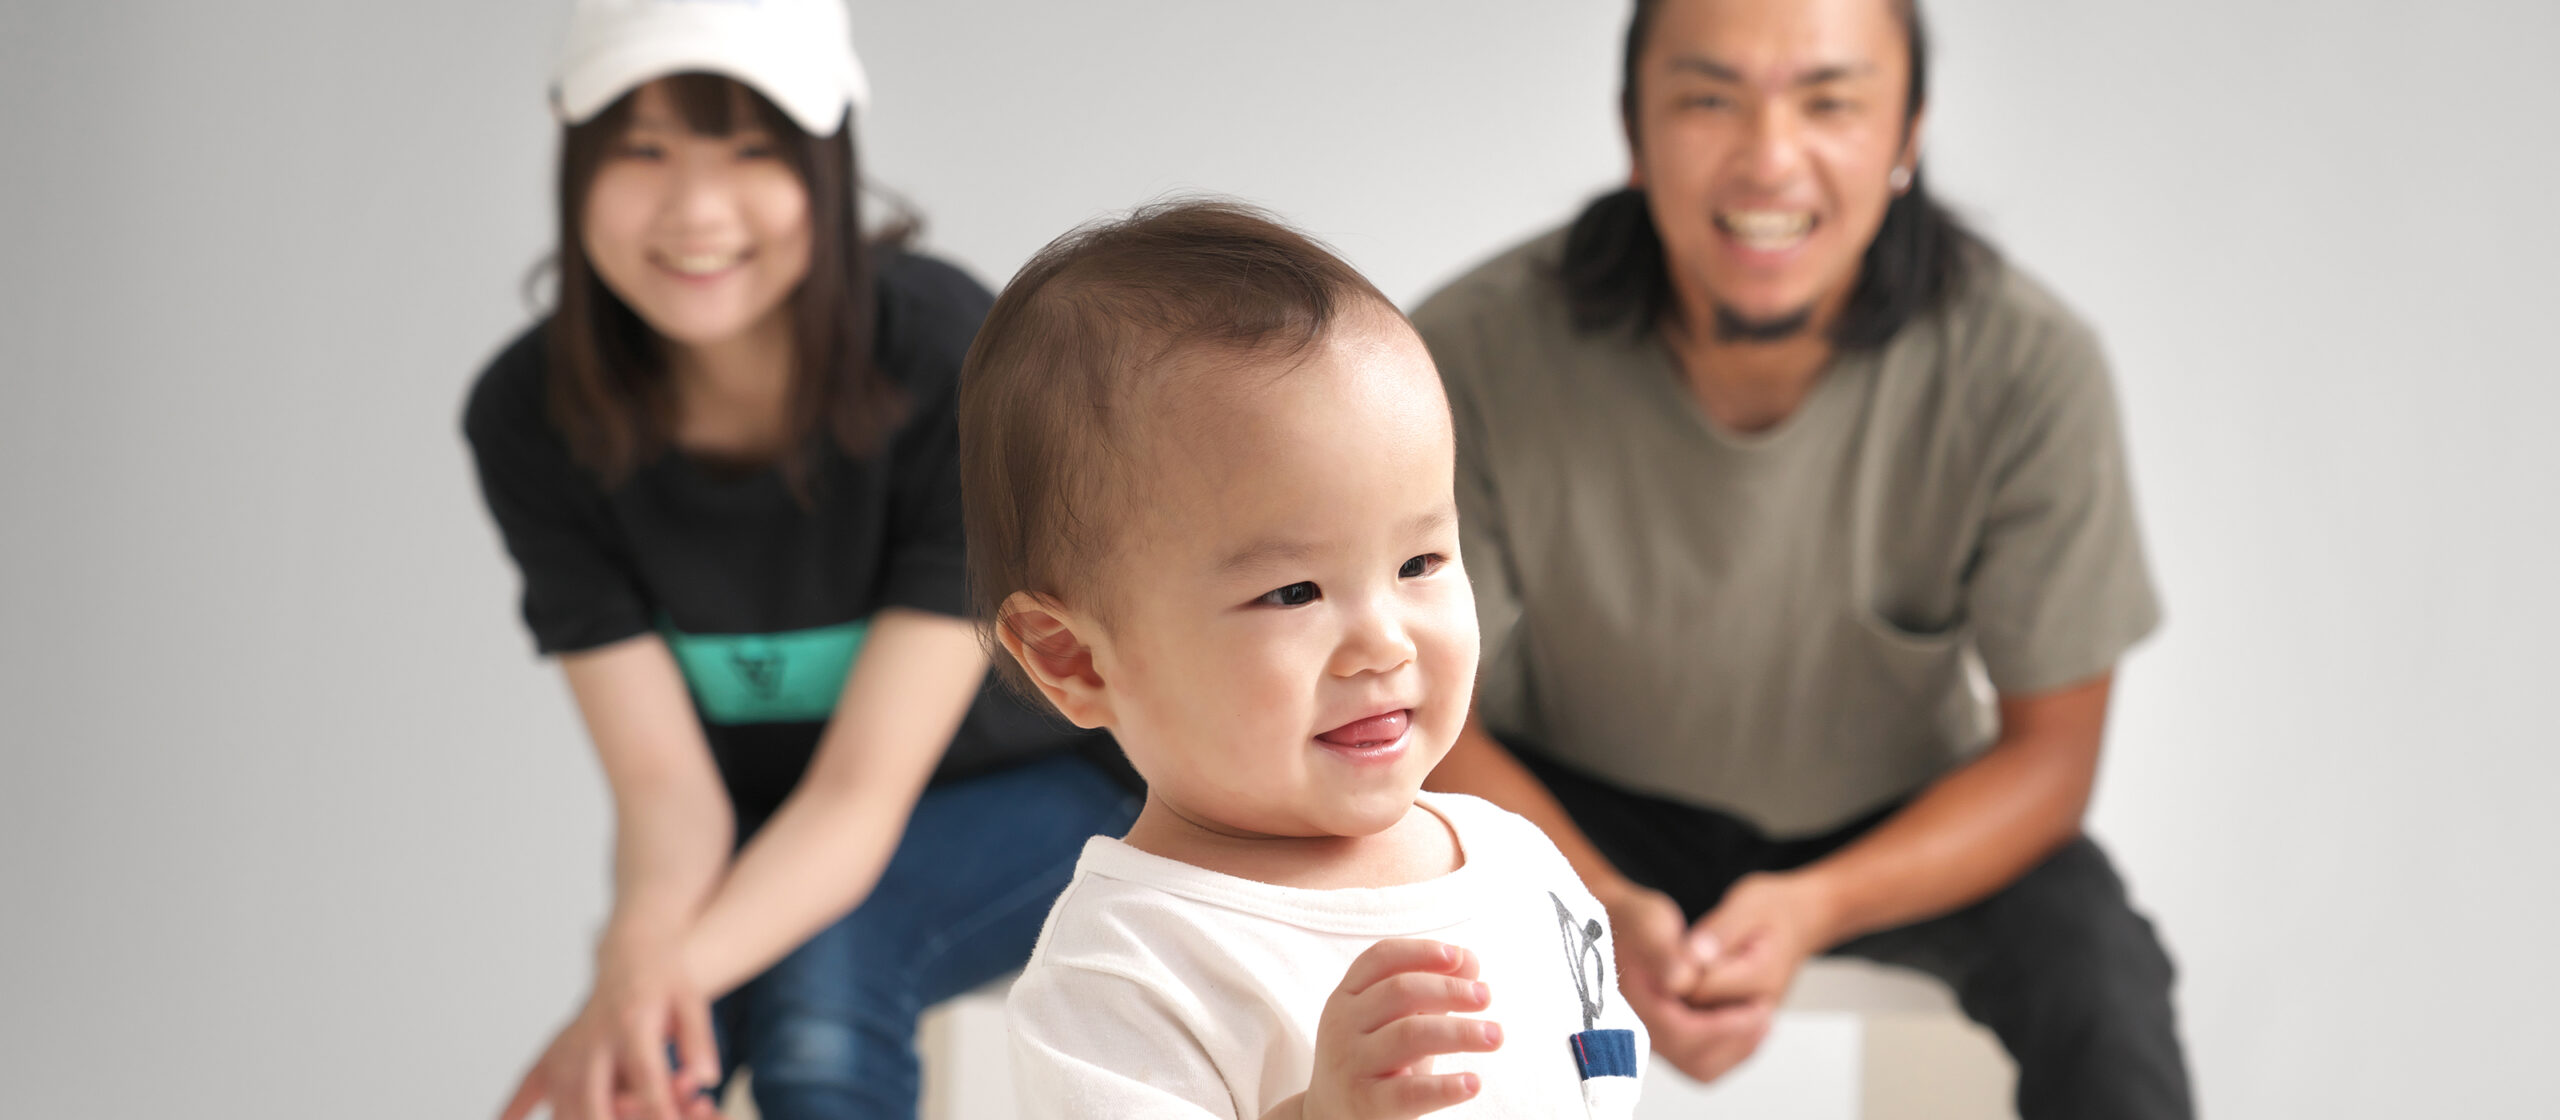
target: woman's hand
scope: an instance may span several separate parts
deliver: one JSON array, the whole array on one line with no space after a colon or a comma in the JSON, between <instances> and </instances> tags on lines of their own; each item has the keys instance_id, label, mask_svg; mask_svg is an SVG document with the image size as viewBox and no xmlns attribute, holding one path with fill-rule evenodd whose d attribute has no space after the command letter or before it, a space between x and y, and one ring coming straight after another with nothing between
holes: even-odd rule
<instances>
[{"instance_id":1,"label":"woman's hand","mask_svg":"<svg viewBox=\"0 0 2560 1120\"><path fill-rule=\"evenodd\" d=\"M600 951L597 979L584 1008L555 1037L519 1085L499 1120L527 1120L537 1105L547 1101L556 1120L716 1120L717 1106L700 1092L718 1083L719 1065L707 1001L685 971L679 946L670 939L610 934ZM670 1071L667 1052L672 1039L681 1056L682 1069Z\"/></svg>"}]
</instances>

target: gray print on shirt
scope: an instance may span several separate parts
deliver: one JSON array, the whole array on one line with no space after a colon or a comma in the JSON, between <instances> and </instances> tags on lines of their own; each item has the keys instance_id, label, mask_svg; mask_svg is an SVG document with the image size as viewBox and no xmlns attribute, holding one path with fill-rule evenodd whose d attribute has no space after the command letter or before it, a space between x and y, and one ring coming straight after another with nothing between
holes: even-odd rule
<instances>
[{"instance_id":1,"label":"gray print on shirt","mask_svg":"<svg viewBox=\"0 0 2560 1120\"><path fill-rule=\"evenodd\" d=\"M1565 951L1579 997L1585 1031L1592 1030L1602 1009L1607 986L1605 978L1605 957L1599 949L1605 930L1597 918L1578 922L1559 896L1548 892L1558 917ZM1585 963L1587 958L1589 968L1586 976Z\"/></svg>"}]
</instances>

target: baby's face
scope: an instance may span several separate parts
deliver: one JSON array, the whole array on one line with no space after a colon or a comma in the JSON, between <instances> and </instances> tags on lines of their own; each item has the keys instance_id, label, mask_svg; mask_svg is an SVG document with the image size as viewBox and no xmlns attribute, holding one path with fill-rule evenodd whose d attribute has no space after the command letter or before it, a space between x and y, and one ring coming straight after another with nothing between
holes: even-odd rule
<instances>
[{"instance_id":1,"label":"baby's face","mask_svg":"<svg viewBox=\"0 0 2560 1120\"><path fill-rule=\"evenodd\" d=\"M1138 467L1147 492L1110 573L1115 613L1091 646L1109 724L1158 799L1190 821L1228 833L1265 836L1368 836L1397 823L1463 724L1478 660L1478 637L1470 587L1461 564L1452 484L1453 439L1443 392L1426 351L1410 329L1388 312L1362 307L1340 319L1297 368L1216 375L1218 389L1170 388Z\"/></svg>"}]
</instances>

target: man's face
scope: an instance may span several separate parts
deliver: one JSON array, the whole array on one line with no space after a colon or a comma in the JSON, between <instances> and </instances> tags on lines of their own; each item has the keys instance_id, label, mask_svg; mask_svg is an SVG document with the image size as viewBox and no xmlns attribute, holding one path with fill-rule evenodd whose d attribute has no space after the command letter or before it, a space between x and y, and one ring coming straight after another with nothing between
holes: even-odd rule
<instances>
[{"instance_id":1,"label":"man's face","mask_svg":"<svg viewBox=\"0 0 2560 1120\"><path fill-rule=\"evenodd\" d=\"M1893 171L1917 156L1917 121L1906 131L1904 109L1909 72L1906 31L1887 0L1671 0L1663 5L1636 67L1635 170L1665 244L1671 276L1685 309L1715 309L1719 318L1759 334L1782 334L1790 322L1821 329L1831 322L1858 279L1860 262L1894 196Z\"/></svg>"}]
</instances>

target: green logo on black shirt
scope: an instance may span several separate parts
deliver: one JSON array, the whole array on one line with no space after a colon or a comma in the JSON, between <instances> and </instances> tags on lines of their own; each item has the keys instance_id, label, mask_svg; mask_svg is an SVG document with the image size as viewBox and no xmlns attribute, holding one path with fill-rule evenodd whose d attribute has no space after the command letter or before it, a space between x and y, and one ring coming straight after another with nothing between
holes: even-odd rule
<instances>
[{"instance_id":1,"label":"green logo on black shirt","mask_svg":"<svg viewBox=\"0 0 2560 1120\"><path fill-rule=\"evenodd\" d=\"M858 621L832 626L769 634L690 635L662 622L661 630L680 667L705 721L718 724L824 721L829 718L867 632L867 621Z\"/></svg>"}]
</instances>

